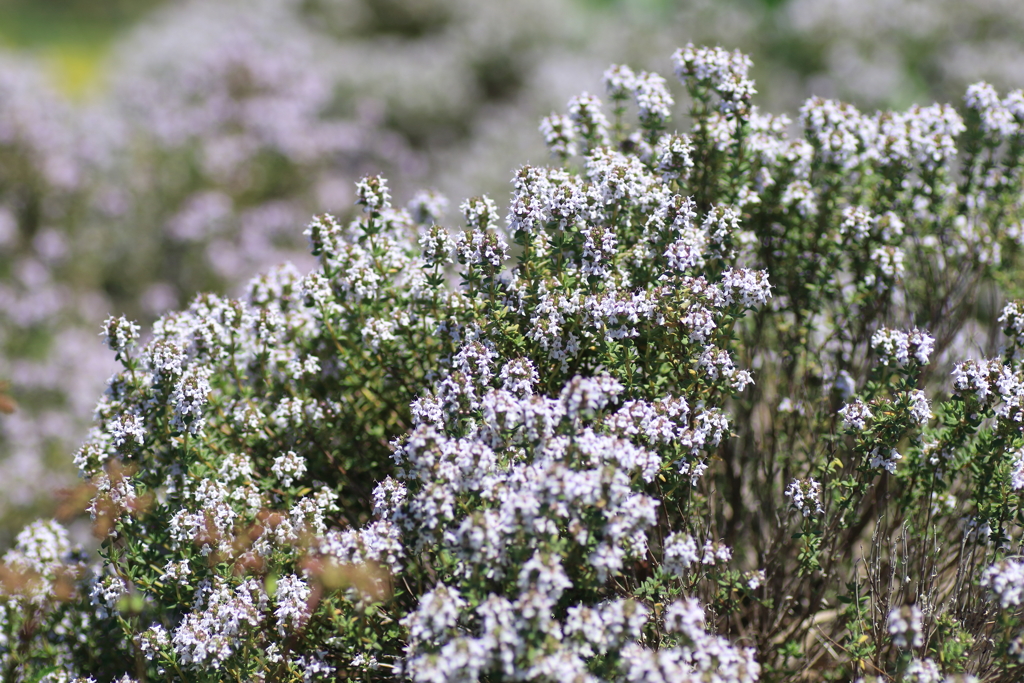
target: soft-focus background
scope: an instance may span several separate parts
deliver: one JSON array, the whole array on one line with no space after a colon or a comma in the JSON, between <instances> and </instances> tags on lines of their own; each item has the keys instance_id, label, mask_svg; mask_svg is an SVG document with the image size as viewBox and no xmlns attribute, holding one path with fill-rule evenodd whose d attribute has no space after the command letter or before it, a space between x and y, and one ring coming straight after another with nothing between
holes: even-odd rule
<instances>
[{"instance_id":1,"label":"soft-focus background","mask_svg":"<svg viewBox=\"0 0 1024 683\"><path fill-rule=\"evenodd\" d=\"M793 114L810 94L849 100L865 110L960 99L966 84L985 78L1001 89L1024 86L1024 2L1015 0L579 0L0 0L0 550L25 520L55 512L61 500L53 491L76 484L70 457L88 429L90 413L114 364L97 333L110 313L125 313L146 323L205 289L237 295L251 275L282 259L307 264L302 228L313 213L347 211L355 179L371 171L388 175L398 204L420 187L437 189L452 199L447 217L454 225L461 198L486 192L502 203L515 167L547 160L537 126L539 119L582 90L600 93L600 75L611 62L670 74L671 51L689 41L741 49L753 57L762 109Z\"/></svg>"}]
</instances>

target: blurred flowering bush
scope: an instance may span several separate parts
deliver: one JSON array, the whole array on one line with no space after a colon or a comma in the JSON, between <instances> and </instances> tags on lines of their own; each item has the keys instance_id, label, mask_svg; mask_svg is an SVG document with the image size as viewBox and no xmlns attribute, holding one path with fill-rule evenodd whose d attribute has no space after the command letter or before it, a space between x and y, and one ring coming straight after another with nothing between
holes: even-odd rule
<instances>
[{"instance_id":1,"label":"blurred flowering bush","mask_svg":"<svg viewBox=\"0 0 1024 683\"><path fill-rule=\"evenodd\" d=\"M50 472L67 470L65 457L73 435L81 433L82 419L91 410L99 376L116 368L95 347L94 321L107 314L108 304L85 259L73 258L79 247L96 237L82 217L111 164L109 143L113 136L105 118L84 115L80 118L49 86L39 70L28 61L0 57L0 379L9 395L0 419L0 479L4 493L0 498L0 516L5 530L11 526L11 509L31 510L44 483L56 484ZM91 129L90 136L77 136L77 124Z\"/></svg>"},{"instance_id":2,"label":"blurred flowering bush","mask_svg":"<svg viewBox=\"0 0 1024 683\"><path fill-rule=\"evenodd\" d=\"M87 442L74 454L101 546L98 559L73 552L63 527L45 520L26 527L0 565L0 667L4 680L356 680L899 681L1018 680L1024 668L1024 565L1020 562L1024 479L1024 301L1013 300L1021 243L1024 94L971 85L961 109L941 104L865 115L849 104L814 97L795 121L759 111L745 55L689 45L672 55L689 121L674 124L678 98L661 75L615 65L604 74L607 103L585 92L540 124L556 166L525 165L516 171L508 210L482 195L461 202L462 229L445 228L441 197L426 192L398 209L381 175L358 181L352 220L321 214L305 230L316 264L308 273L286 264L253 279L240 300L207 293L158 320L146 340L126 317L109 317L102 334L117 363Z\"/></svg>"}]
</instances>

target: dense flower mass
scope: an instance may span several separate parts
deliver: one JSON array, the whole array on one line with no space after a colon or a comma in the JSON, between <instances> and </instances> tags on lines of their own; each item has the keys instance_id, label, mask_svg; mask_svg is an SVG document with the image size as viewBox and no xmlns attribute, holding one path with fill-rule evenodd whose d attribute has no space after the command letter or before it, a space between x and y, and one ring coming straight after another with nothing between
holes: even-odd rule
<instances>
[{"instance_id":1,"label":"dense flower mass","mask_svg":"<svg viewBox=\"0 0 1024 683\"><path fill-rule=\"evenodd\" d=\"M121 317L107 319L102 335L120 365L97 406L91 435L75 455L101 555L88 567L55 521L27 527L0 566L0 670L20 677L197 680L377 680L784 681L813 666L835 679L936 680L958 673L1014 676L1021 671L1020 507L1024 381L1017 351L1021 303L1010 302L993 324L1010 335L1010 347L975 349L970 333L984 324L972 294L1000 268L1016 267L1024 145L998 108L1017 111L983 85L969 91L965 117L946 107L866 114L836 100L810 99L799 113L804 136L789 138L790 120L760 113L746 55L690 45L673 56L676 74L692 104L692 126L670 131L675 97L664 77L618 65L604 75L614 123L595 94L580 95L540 125L558 167L524 166L515 172L508 212L485 195L461 202L462 229L439 224L441 197L421 194L402 210L382 175L368 175L356 184L354 218L317 215L305 230L317 265L306 274L286 264L253 279L240 300L207 294L159 320L141 344L138 326Z\"/></svg>"}]
</instances>

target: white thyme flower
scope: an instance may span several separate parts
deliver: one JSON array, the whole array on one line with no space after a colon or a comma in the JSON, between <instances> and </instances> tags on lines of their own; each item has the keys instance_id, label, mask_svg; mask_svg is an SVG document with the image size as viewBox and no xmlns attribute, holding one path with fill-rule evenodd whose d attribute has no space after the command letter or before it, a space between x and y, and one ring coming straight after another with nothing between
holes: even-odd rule
<instances>
[{"instance_id":1,"label":"white thyme flower","mask_svg":"<svg viewBox=\"0 0 1024 683\"><path fill-rule=\"evenodd\" d=\"M868 237L877 221L877 217L873 216L864 206L849 206L843 209L842 216L843 220L840 224L839 235L850 235L855 242L859 242Z\"/></svg>"},{"instance_id":2,"label":"white thyme flower","mask_svg":"<svg viewBox=\"0 0 1024 683\"><path fill-rule=\"evenodd\" d=\"M448 208L449 201L445 196L434 190L421 190L416 192L410 201L407 208L413 219L421 225L437 225Z\"/></svg>"},{"instance_id":3,"label":"white thyme flower","mask_svg":"<svg viewBox=\"0 0 1024 683\"><path fill-rule=\"evenodd\" d=\"M329 214L321 214L313 218L303 233L308 237L312 254L319 257L325 253L329 255L336 253L342 242L343 230L335 217Z\"/></svg>"},{"instance_id":4,"label":"white thyme flower","mask_svg":"<svg viewBox=\"0 0 1024 683\"><path fill-rule=\"evenodd\" d=\"M871 260L876 270L869 272L865 275L864 283L869 287L882 291L889 284L902 278L905 272L905 253L900 247L890 246L886 247L880 246L873 249L870 255Z\"/></svg>"},{"instance_id":5,"label":"white thyme flower","mask_svg":"<svg viewBox=\"0 0 1024 683\"><path fill-rule=\"evenodd\" d=\"M362 206L366 212L379 213L391 207L390 198L390 192L385 178L381 176L366 176L359 181L356 186L357 203Z\"/></svg>"},{"instance_id":6,"label":"white thyme flower","mask_svg":"<svg viewBox=\"0 0 1024 683\"><path fill-rule=\"evenodd\" d=\"M757 271L743 268L727 270L723 275L722 286L727 304L735 303L745 308L752 308L766 303L771 296L771 288L767 271Z\"/></svg>"},{"instance_id":7,"label":"white thyme flower","mask_svg":"<svg viewBox=\"0 0 1024 683\"><path fill-rule=\"evenodd\" d=\"M131 440L136 445L144 445L146 433L145 424L142 416L133 413L118 416L108 423L107 428L111 438L111 442L115 448L121 448Z\"/></svg>"},{"instance_id":8,"label":"white thyme flower","mask_svg":"<svg viewBox=\"0 0 1024 683\"><path fill-rule=\"evenodd\" d=\"M395 331L397 327L397 321L392 319L374 318L367 320L362 330L362 337L368 349L375 352L380 352L382 343L396 340Z\"/></svg>"},{"instance_id":9,"label":"white thyme flower","mask_svg":"<svg viewBox=\"0 0 1024 683\"><path fill-rule=\"evenodd\" d=\"M607 145L609 141L607 133L609 126L607 119L601 109L601 102L598 98L587 93L571 98L568 104L568 118L572 122L574 137L577 141L585 141L589 147Z\"/></svg>"},{"instance_id":10,"label":"white thyme flower","mask_svg":"<svg viewBox=\"0 0 1024 683\"><path fill-rule=\"evenodd\" d=\"M136 637L136 642L142 654L147 660L152 661L167 648L170 646L170 636L164 627L159 624L155 624L137 636Z\"/></svg>"},{"instance_id":11,"label":"white thyme flower","mask_svg":"<svg viewBox=\"0 0 1024 683\"><path fill-rule=\"evenodd\" d=\"M191 434L195 435L201 432L206 421L206 417L203 410L209 401L209 396L212 390L209 380L213 373L210 368L203 366L195 366L186 371L175 387L171 397L174 412L173 427L181 431L187 431Z\"/></svg>"},{"instance_id":12,"label":"white thyme flower","mask_svg":"<svg viewBox=\"0 0 1024 683\"><path fill-rule=\"evenodd\" d=\"M1024 345L1024 302L1020 301L1012 301L1004 306L997 321L1003 324L1004 333L1013 340L1018 345Z\"/></svg>"},{"instance_id":13,"label":"white thyme flower","mask_svg":"<svg viewBox=\"0 0 1024 683\"><path fill-rule=\"evenodd\" d=\"M790 501L791 505L805 517L824 515L824 510L821 504L821 483L812 478L803 480L794 479L786 489L784 494Z\"/></svg>"},{"instance_id":14,"label":"white thyme flower","mask_svg":"<svg viewBox=\"0 0 1024 683\"><path fill-rule=\"evenodd\" d=\"M635 77L634 88L634 93L639 111L641 125L649 128L656 129L662 128L670 117L674 101L666 86L666 82L663 77L655 73L642 72Z\"/></svg>"},{"instance_id":15,"label":"white thyme flower","mask_svg":"<svg viewBox=\"0 0 1024 683\"><path fill-rule=\"evenodd\" d=\"M709 48L705 47L697 48L691 44L674 52L672 59L676 75L684 85L692 83L698 86L710 88L717 93L720 99L719 107L722 112L730 114L746 110L751 98L756 92L754 82L747 77L752 61L738 50L731 53L719 47Z\"/></svg>"},{"instance_id":16,"label":"white thyme flower","mask_svg":"<svg viewBox=\"0 0 1024 683\"><path fill-rule=\"evenodd\" d=\"M978 82L968 87L964 100L967 107L977 112L981 119L982 128L984 132L997 139L1007 138L1019 132L1020 126L1012 112L1000 98L994 87L985 82Z\"/></svg>"},{"instance_id":17,"label":"white thyme flower","mask_svg":"<svg viewBox=\"0 0 1024 683\"><path fill-rule=\"evenodd\" d=\"M608 96L614 100L624 100L630 98L636 86L636 77L633 71L628 66L622 65L613 65L604 72L603 81Z\"/></svg>"},{"instance_id":18,"label":"white thyme flower","mask_svg":"<svg viewBox=\"0 0 1024 683\"><path fill-rule=\"evenodd\" d=\"M104 322L102 335L106 345L119 356L129 349L135 346L139 337L140 327L135 323L122 316L116 318L111 316Z\"/></svg>"},{"instance_id":19,"label":"white thyme flower","mask_svg":"<svg viewBox=\"0 0 1024 683\"><path fill-rule=\"evenodd\" d=\"M302 579L293 574L288 574L278 580L272 602L277 605L274 614L277 620L278 633L282 636L300 629L304 626L310 615L309 600L312 590L308 584Z\"/></svg>"},{"instance_id":20,"label":"white thyme flower","mask_svg":"<svg viewBox=\"0 0 1024 683\"><path fill-rule=\"evenodd\" d=\"M1003 610L1018 606L1024 602L1024 560L1018 557L1013 557L996 562L985 569L979 582L981 586L987 588L991 597L999 602Z\"/></svg>"},{"instance_id":21,"label":"white thyme flower","mask_svg":"<svg viewBox=\"0 0 1024 683\"><path fill-rule=\"evenodd\" d=\"M910 414L913 421L918 425L924 425L934 417L930 407L930 404L924 392L920 390L911 390L908 395Z\"/></svg>"},{"instance_id":22,"label":"white thyme flower","mask_svg":"<svg viewBox=\"0 0 1024 683\"><path fill-rule=\"evenodd\" d=\"M873 468L880 468L884 469L891 474L895 474L897 461L902 459L902 455L894 448L888 448L879 446L872 449L868 455L869 466Z\"/></svg>"},{"instance_id":23,"label":"white thyme flower","mask_svg":"<svg viewBox=\"0 0 1024 683\"><path fill-rule=\"evenodd\" d=\"M263 621L263 615L269 601L260 581L249 577L233 589L229 583L218 577L213 583L204 580L197 591L191 613L187 613L174 631L171 641L182 664L193 671L201 671L210 666L219 667L233 655L246 637L248 630L258 628Z\"/></svg>"},{"instance_id":24,"label":"white thyme flower","mask_svg":"<svg viewBox=\"0 0 1024 683\"><path fill-rule=\"evenodd\" d=\"M93 584L89 597L91 604L97 607L98 611L101 615L106 615L116 612L119 600L128 594L128 587L124 580L115 576L104 576Z\"/></svg>"},{"instance_id":25,"label":"white thyme flower","mask_svg":"<svg viewBox=\"0 0 1024 683\"><path fill-rule=\"evenodd\" d=\"M293 451L289 451L274 458L271 469L272 473L277 477L283 487L289 487L306 472L306 461L304 457L300 456Z\"/></svg>"},{"instance_id":26,"label":"white thyme flower","mask_svg":"<svg viewBox=\"0 0 1024 683\"><path fill-rule=\"evenodd\" d=\"M993 390L1004 373L1003 365L997 359L983 360L975 360L971 359L956 364L952 373L954 390L961 395L971 395L984 405L993 401L996 395Z\"/></svg>"},{"instance_id":27,"label":"white thyme flower","mask_svg":"<svg viewBox=\"0 0 1024 683\"><path fill-rule=\"evenodd\" d=\"M548 148L552 155L564 158L575 155L577 150L573 122L567 116L554 113L542 119L540 130L544 137Z\"/></svg>"},{"instance_id":28,"label":"white thyme flower","mask_svg":"<svg viewBox=\"0 0 1024 683\"><path fill-rule=\"evenodd\" d=\"M694 150L691 139L687 136L676 133L663 135L658 142L656 149L657 161L657 169L661 174L664 181L678 180L685 181L689 176L694 166L692 155Z\"/></svg>"},{"instance_id":29,"label":"white thyme flower","mask_svg":"<svg viewBox=\"0 0 1024 683\"><path fill-rule=\"evenodd\" d=\"M187 585L188 577L192 575L189 560L184 559L180 560L169 560L164 567L161 581L178 583L182 585Z\"/></svg>"},{"instance_id":30,"label":"white thyme flower","mask_svg":"<svg viewBox=\"0 0 1024 683\"><path fill-rule=\"evenodd\" d=\"M901 366L907 365L912 355L920 365L926 365L933 350L934 340L927 332L915 329L909 333L885 328L881 328L872 335L871 345L878 353L883 364L888 365L893 362Z\"/></svg>"},{"instance_id":31,"label":"white thyme flower","mask_svg":"<svg viewBox=\"0 0 1024 683\"><path fill-rule=\"evenodd\" d=\"M894 644L901 648L918 648L924 645L924 635L922 625L923 614L916 604L892 609L887 616L886 628Z\"/></svg>"},{"instance_id":32,"label":"white thyme flower","mask_svg":"<svg viewBox=\"0 0 1024 683\"><path fill-rule=\"evenodd\" d=\"M732 549L728 546L721 542L713 541L709 538L705 542L702 553L701 559L701 563L708 566L714 566L718 564L729 562L732 557Z\"/></svg>"},{"instance_id":33,"label":"white thyme flower","mask_svg":"<svg viewBox=\"0 0 1024 683\"><path fill-rule=\"evenodd\" d=\"M447 229L434 223L419 237L419 243L424 261L430 266L441 266L452 262L452 253L456 247L456 243Z\"/></svg>"},{"instance_id":34,"label":"white thyme flower","mask_svg":"<svg viewBox=\"0 0 1024 683\"><path fill-rule=\"evenodd\" d=\"M697 563L700 557L696 543L690 535L678 532L672 532L663 543L663 568L672 575L681 576L689 566Z\"/></svg>"}]
</instances>

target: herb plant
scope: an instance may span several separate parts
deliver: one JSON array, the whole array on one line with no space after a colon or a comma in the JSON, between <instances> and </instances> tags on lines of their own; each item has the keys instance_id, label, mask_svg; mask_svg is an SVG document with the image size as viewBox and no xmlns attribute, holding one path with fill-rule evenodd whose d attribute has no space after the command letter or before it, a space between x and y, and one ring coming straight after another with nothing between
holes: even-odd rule
<instances>
[{"instance_id":1,"label":"herb plant","mask_svg":"<svg viewBox=\"0 0 1024 683\"><path fill-rule=\"evenodd\" d=\"M440 197L423 193L398 210L383 177L367 176L356 187L358 214L348 225L323 214L305 230L319 265L305 276L287 264L253 280L244 301L206 294L157 322L143 344L138 326L121 316L108 319L103 336L121 365L97 407L92 435L76 454L100 547L97 561L71 551L66 532L54 521L31 524L3 560L0 641L3 680L503 680L599 681L1018 680L1024 670L1024 563L1020 559L1024 478L1024 304L1019 297L1024 93L1001 96L984 82L968 89L962 112L947 104L867 115L841 102L811 98L796 121L757 110L747 56L689 45L672 56L690 113L685 130L672 123L677 99L661 75L614 66L605 75L608 105L584 93L540 125L557 164L517 169L507 212L485 195L463 201L460 231L438 224Z\"/></svg>"}]
</instances>

